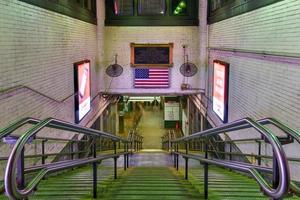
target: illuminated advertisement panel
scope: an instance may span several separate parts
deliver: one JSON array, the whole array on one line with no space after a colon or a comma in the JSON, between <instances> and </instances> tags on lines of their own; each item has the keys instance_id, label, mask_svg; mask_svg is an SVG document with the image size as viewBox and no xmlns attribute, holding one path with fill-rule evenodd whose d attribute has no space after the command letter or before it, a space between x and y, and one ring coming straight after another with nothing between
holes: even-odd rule
<instances>
[{"instance_id":1,"label":"illuminated advertisement panel","mask_svg":"<svg viewBox=\"0 0 300 200\"><path fill-rule=\"evenodd\" d=\"M74 70L75 90L75 123L79 123L82 118L90 111L91 107L91 99L90 78L90 62L89 60L85 60L74 64Z\"/></svg>"},{"instance_id":2,"label":"illuminated advertisement panel","mask_svg":"<svg viewBox=\"0 0 300 200\"><path fill-rule=\"evenodd\" d=\"M215 60L213 63L213 71L214 69L213 78L213 110L216 114L222 121L226 123L228 119L228 113L227 115L228 105L228 80L229 68L229 64L221 61Z\"/></svg>"}]
</instances>

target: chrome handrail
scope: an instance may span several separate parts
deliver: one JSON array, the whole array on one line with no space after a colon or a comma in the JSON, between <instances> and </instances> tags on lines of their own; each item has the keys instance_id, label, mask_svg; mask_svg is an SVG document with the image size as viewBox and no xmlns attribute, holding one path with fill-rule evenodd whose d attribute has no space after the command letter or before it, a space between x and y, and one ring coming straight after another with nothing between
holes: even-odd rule
<instances>
[{"instance_id":1,"label":"chrome handrail","mask_svg":"<svg viewBox=\"0 0 300 200\"><path fill-rule=\"evenodd\" d=\"M16 121L4 128L0 130L0 140L5 137L9 136L12 132L24 125L29 123L30 124L36 124L41 121L40 120L33 118L26 117ZM0 193L5 189L4 183L0 185Z\"/></svg>"},{"instance_id":2,"label":"chrome handrail","mask_svg":"<svg viewBox=\"0 0 300 200\"><path fill-rule=\"evenodd\" d=\"M2 138L7 136L14 131L24 125L29 123L30 124L36 124L40 122L40 120L33 118L26 117L16 121L17 122L14 122L6 127L0 130L0 139L2 139Z\"/></svg>"},{"instance_id":3,"label":"chrome handrail","mask_svg":"<svg viewBox=\"0 0 300 200\"><path fill-rule=\"evenodd\" d=\"M264 125L271 124L275 126L280 129L288 135L292 137L300 144L300 131L298 131L287 126L287 125L280 121L274 118L265 118L257 121L259 122L259 123ZM298 196L300 196L300 188L297 184L292 181L290 183L290 190Z\"/></svg>"},{"instance_id":4,"label":"chrome handrail","mask_svg":"<svg viewBox=\"0 0 300 200\"><path fill-rule=\"evenodd\" d=\"M220 134L226 132L240 130L245 128L252 127L267 139L270 143L273 149L274 154L277 161L279 176L279 182L277 188L272 188L258 172L256 169L251 169L246 166L242 166L240 165L235 167L235 169L240 170L245 170L249 172L254 178L260 186L265 194L273 198L278 199L285 195L288 191L290 182L290 176L288 162L283 149L279 141L275 135L269 130L257 122L250 118L245 118L226 124L222 125L218 127L210 129L188 136L171 141L177 143L182 142L186 142L190 140L195 138L212 136ZM230 166L234 167L232 163L226 163L225 168ZM214 164L218 163L218 161L214 161ZM205 159L204 162L208 162Z\"/></svg>"},{"instance_id":5,"label":"chrome handrail","mask_svg":"<svg viewBox=\"0 0 300 200\"><path fill-rule=\"evenodd\" d=\"M292 137L300 144L300 131L298 131L287 126L287 125L280 121L274 118L263 118L265 119L261 119L257 121L259 123L263 125L271 124L275 126L280 129L288 135Z\"/></svg>"},{"instance_id":6,"label":"chrome handrail","mask_svg":"<svg viewBox=\"0 0 300 200\"><path fill-rule=\"evenodd\" d=\"M125 139L108 133L106 133L89 128L63 121L52 118L48 118L41 121L27 131L19 138L17 142L14 146L9 157L6 168L5 175L5 189L8 196L12 199L19 199L24 198L34 191L34 189L38 184L41 179L47 174L51 172L67 168L84 165L88 163L91 163L99 161L99 158L94 158L82 159L78 160L78 163L70 160L70 165L62 165L54 166L49 169L45 168L31 181L25 189L20 189L17 187L16 176L15 172L17 167L17 163L20 158L25 145L29 139L37 134L41 130L45 127L50 124L55 126L55 128L66 131L70 131L92 136L97 137L105 137L115 141L115 142L120 141L126 143L129 141ZM115 157L116 153L112 155Z\"/></svg>"}]
</instances>

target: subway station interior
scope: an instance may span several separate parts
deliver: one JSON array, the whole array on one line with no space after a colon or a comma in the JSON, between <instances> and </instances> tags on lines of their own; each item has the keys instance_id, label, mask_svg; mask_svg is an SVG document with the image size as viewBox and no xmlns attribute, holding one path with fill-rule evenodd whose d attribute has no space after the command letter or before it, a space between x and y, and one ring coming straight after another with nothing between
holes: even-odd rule
<instances>
[{"instance_id":1,"label":"subway station interior","mask_svg":"<svg viewBox=\"0 0 300 200\"><path fill-rule=\"evenodd\" d=\"M300 199L300 0L0 0L0 200L58 200L62 199L73 200L101 199L106 200L265 200Z\"/></svg>"}]
</instances>

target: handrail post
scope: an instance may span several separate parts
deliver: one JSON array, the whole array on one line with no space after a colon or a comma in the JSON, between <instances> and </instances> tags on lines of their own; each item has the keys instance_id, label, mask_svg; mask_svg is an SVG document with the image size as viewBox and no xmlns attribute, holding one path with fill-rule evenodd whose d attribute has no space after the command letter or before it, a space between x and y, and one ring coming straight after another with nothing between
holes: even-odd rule
<instances>
[{"instance_id":1,"label":"handrail post","mask_svg":"<svg viewBox=\"0 0 300 200\"><path fill-rule=\"evenodd\" d=\"M188 157L185 157L185 179L188 180ZM186 150L185 148L186 152L186 155L188 155L189 151L189 141L186 141L185 146Z\"/></svg>"},{"instance_id":2,"label":"handrail post","mask_svg":"<svg viewBox=\"0 0 300 200\"><path fill-rule=\"evenodd\" d=\"M73 141L71 141L70 144L70 157L72 161L74 158L74 153L73 155L74 150L73 145Z\"/></svg>"},{"instance_id":3,"label":"handrail post","mask_svg":"<svg viewBox=\"0 0 300 200\"><path fill-rule=\"evenodd\" d=\"M96 199L97 197L97 162L93 162L93 198ZM93 157L96 158L97 156L96 140L96 138L93 138Z\"/></svg>"},{"instance_id":4,"label":"handrail post","mask_svg":"<svg viewBox=\"0 0 300 200\"><path fill-rule=\"evenodd\" d=\"M134 136L134 150L136 153L137 149L137 138L135 134Z\"/></svg>"},{"instance_id":5,"label":"handrail post","mask_svg":"<svg viewBox=\"0 0 300 200\"><path fill-rule=\"evenodd\" d=\"M126 161L126 167L129 168L129 143L126 142L127 155L126 153L127 156Z\"/></svg>"},{"instance_id":6,"label":"handrail post","mask_svg":"<svg viewBox=\"0 0 300 200\"><path fill-rule=\"evenodd\" d=\"M42 162L41 160L42 164L43 166L46 162L45 149L45 142L48 140L42 140ZM45 179L44 177L43 180Z\"/></svg>"},{"instance_id":7,"label":"handrail post","mask_svg":"<svg viewBox=\"0 0 300 200\"><path fill-rule=\"evenodd\" d=\"M127 143L126 142L122 143L124 144L124 169L126 172L127 166L127 160L126 162L127 158L127 147L126 149Z\"/></svg>"},{"instance_id":8,"label":"handrail post","mask_svg":"<svg viewBox=\"0 0 300 200\"><path fill-rule=\"evenodd\" d=\"M180 154L176 154L176 169L178 172L179 168L179 155ZM179 145L177 141L176 148L176 152L178 153L179 147L178 148Z\"/></svg>"},{"instance_id":9,"label":"handrail post","mask_svg":"<svg viewBox=\"0 0 300 200\"><path fill-rule=\"evenodd\" d=\"M229 149L230 147L229 152L230 150L229 159L231 162L232 158L232 143L230 141L229 146L230 144Z\"/></svg>"},{"instance_id":10,"label":"handrail post","mask_svg":"<svg viewBox=\"0 0 300 200\"><path fill-rule=\"evenodd\" d=\"M208 164L206 163L204 163L204 193L205 199L208 199ZM207 160L208 156L208 148L207 139L204 146L205 150L205 157Z\"/></svg>"},{"instance_id":11,"label":"handrail post","mask_svg":"<svg viewBox=\"0 0 300 200\"><path fill-rule=\"evenodd\" d=\"M173 146L172 147L172 151L174 155L173 158L174 156L174 168L176 168L176 143L174 142L172 142Z\"/></svg>"},{"instance_id":12,"label":"handrail post","mask_svg":"<svg viewBox=\"0 0 300 200\"><path fill-rule=\"evenodd\" d=\"M23 148L21 152L21 155L18 162L17 173L17 180L18 188L20 189L24 189L25 185L25 181L24 172L25 168L24 161L24 157L25 149Z\"/></svg>"},{"instance_id":13,"label":"handrail post","mask_svg":"<svg viewBox=\"0 0 300 200\"><path fill-rule=\"evenodd\" d=\"M139 152L141 149L141 137L139 137Z\"/></svg>"},{"instance_id":14,"label":"handrail post","mask_svg":"<svg viewBox=\"0 0 300 200\"><path fill-rule=\"evenodd\" d=\"M45 157L45 144L46 140L42 140L42 163L44 166L46 158Z\"/></svg>"},{"instance_id":15,"label":"handrail post","mask_svg":"<svg viewBox=\"0 0 300 200\"><path fill-rule=\"evenodd\" d=\"M170 151L171 147L171 134L169 130L168 139L168 153Z\"/></svg>"},{"instance_id":16,"label":"handrail post","mask_svg":"<svg viewBox=\"0 0 300 200\"><path fill-rule=\"evenodd\" d=\"M279 184L279 179L280 179L279 175L279 171L278 164L276 157L273 155L273 175L272 182L273 188L277 188ZM272 200L280 200L278 199L272 198ZM274 154L276 153L272 153Z\"/></svg>"},{"instance_id":17,"label":"handrail post","mask_svg":"<svg viewBox=\"0 0 300 200\"><path fill-rule=\"evenodd\" d=\"M258 149L258 156L259 154L258 159L258 165L261 166L261 141L258 141L258 146L259 144Z\"/></svg>"},{"instance_id":18,"label":"handrail post","mask_svg":"<svg viewBox=\"0 0 300 200\"><path fill-rule=\"evenodd\" d=\"M131 133L131 154L133 154L133 153L134 149L133 151L134 143L134 136L132 132Z\"/></svg>"},{"instance_id":19,"label":"handrail post","mask_svg":"<svg viewBox=\"0 0 300 200\"><path fill-rule=\"evenodd\" d=\"M114 179L117 179L117 157L114 157ZM113 142L114 148L114 153L116 156L117 152L117 146L116 141Z\"/></svg>"}]
</instances>

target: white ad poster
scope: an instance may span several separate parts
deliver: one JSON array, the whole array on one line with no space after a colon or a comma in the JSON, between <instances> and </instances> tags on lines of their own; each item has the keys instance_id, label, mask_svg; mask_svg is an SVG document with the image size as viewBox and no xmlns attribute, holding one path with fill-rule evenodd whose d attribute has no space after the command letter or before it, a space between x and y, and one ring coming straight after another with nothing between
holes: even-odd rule
<instances>
[{"instance_id":1,"label":"white ad poster","mask_svg":"<svg viewBox=\"0 0 300 200\"><path fill-rule=\"evenodd\" d=\"M214 62L214 72L213 91L213 110L217 115L223 122L226 122L226 114L227 108L226 110L227 102L227 66L224 64L216 62Z\"/></svg>"},{"instance_id":2,"label":"white ad poster","mask_svg":"<svg viewBox=\"0 0 300 200\"><path fill-rule=\"evenodd\" d=\"M76 120L75 120L77 123L89 112L91 108L91 104L90 77L90 62L88 61L83 61L75 64L76 77L75 78L75 92L77 92L75 103L75 115Z\"/></svg>"}]
</instances>

